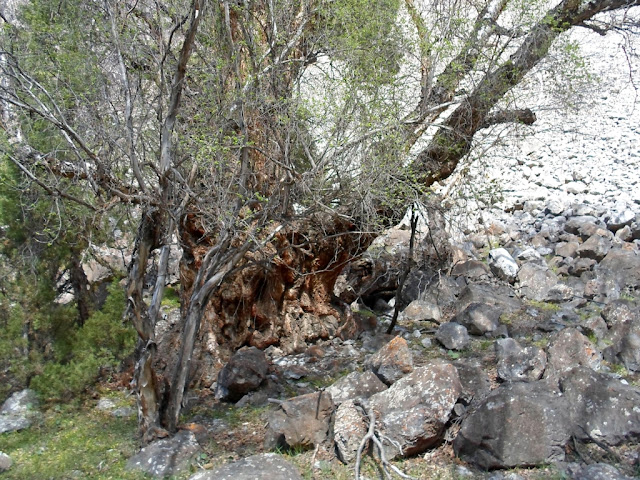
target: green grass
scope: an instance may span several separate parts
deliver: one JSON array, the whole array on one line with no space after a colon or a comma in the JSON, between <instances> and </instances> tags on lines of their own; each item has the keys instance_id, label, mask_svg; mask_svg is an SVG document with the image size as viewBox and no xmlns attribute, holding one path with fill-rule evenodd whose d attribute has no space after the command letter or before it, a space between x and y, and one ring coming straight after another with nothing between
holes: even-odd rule
<instances>
[{"instance_id":1,"label":"green grass","mask_svg":"<svg viewBox=\"0 0 640 480\"><path fill-rule=\"evenodd\" d=\"M552 312L559 311L561 307L559 305L547 302L538 301L534 300L528 300L526 303L530 306L539 310Z\"/></svg>"},{"instance_id":2,"label":"green grass","mask_svg":"<svg viewBox=\"0 0 640 480\"><path fill-rule=\"evenodd\" d=\"M29 429L18 432L0 434L0 449L13 459L13 467L2 477L14 480L84 478L130 480L149 478L140 472L125 471L126 460L138 451L136 418L116 418L105 412L98 411L92 404L90 407L75 408L66 406L54 408L44 412Z\"/></svg>"}]
</instances>

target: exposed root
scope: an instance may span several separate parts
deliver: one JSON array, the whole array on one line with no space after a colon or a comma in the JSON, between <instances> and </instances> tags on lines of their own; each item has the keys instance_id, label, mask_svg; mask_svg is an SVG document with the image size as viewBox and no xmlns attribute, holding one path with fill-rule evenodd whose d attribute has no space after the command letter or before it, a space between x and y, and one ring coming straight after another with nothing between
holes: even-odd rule
<instances>
[{"instance_id":1,"label":"exposed root","mask_svg":"<svg viewBox=\"0 0 640 480\"><path fill-rule=\"evenodd\" d=\"M391 480L392 476L390 470L402 478L407 479L415 480L414 477L407 475L393 465L386 459L382 443L380 438L387 440L402 452L400 445L396 442L380 434L375 428L375 413L372 408L367 408L359 401L355 404L362 408L367 414L369 421L369 428L362 440L357 451L355 465L355 480L360 480L360 467L362 460L362 454L370 440L378 448L380 460L385 478Z\"/></svg>"}]
</instances>

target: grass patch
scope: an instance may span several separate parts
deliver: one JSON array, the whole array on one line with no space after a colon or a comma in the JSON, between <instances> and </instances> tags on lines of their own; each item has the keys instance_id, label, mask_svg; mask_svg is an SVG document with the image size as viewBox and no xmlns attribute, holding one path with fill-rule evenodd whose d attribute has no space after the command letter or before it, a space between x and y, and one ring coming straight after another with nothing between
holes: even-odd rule
<instances>
[{"instance_id":1,"label":"grass patch","mask_svg":"<svg viewBox=\"0 0 640 480\"><path fill-rule=\"evenodd\" d=\"M180 295L178 290L168 285L165 289L163 297L161 303L162 306L173 308L180 308L181 305L180 300Z\"/></svg>"},{"instance_id":2,"label":"grass patch","mask_svg":"<svg viewBox=\"0 0 640 480\"><path fill-rule=\"evenodd\" d=\"M529 300L525 303L534 308L542 311L553 312L559 311L561 309L560 305L547 302L538 301L534 300Z\"/></svg>"},{"instance_id":3,"label":"grass patch","mask_svg":"<svg viewBox=\"0 0 640 480\"><path fill-rule=\"evenodd\" d=\"M137 420L133 418L116 418L107 413L99 411L93 405L77 408L66 406L59 406L44 412L38 420L29 428L19 432L0 434L0 449L11 457L14 463L11 469L3 475L14 480L87 478L110 480L133 480L149 478L141 472L133 472L125 470L126 460L138 451L137 432Z\"/></svg>"}]
</instances>

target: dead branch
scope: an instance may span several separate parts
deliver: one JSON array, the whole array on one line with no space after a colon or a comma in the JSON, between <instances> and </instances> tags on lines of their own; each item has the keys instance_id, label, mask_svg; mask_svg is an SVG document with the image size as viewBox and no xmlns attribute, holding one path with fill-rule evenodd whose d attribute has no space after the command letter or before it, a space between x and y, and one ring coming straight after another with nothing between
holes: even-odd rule
<instances>
[{"instance_id":1,"label":"dead branch","mask_svg":"<svg viewBox=\"0 0 640 480\"><path fill-rule=\"evenodd\" d=\"M402 478L407 479L414 479L414 477L407 475L390 463L386 458L383 445L380 438L388 439L375 430L375 424L376 420L374 411L372 407L366 408L359 400L354 404L365 410L369 420L369 427L367 433L362 439L356 454L355 469L355 480L360 480L360 466L362 459L362 453L370 441L378 448L380 460L386 478L390 480L392 476L389 471L389 469ZM399 447L399 445L394 446Z\"/></svg>"}]
</instances>

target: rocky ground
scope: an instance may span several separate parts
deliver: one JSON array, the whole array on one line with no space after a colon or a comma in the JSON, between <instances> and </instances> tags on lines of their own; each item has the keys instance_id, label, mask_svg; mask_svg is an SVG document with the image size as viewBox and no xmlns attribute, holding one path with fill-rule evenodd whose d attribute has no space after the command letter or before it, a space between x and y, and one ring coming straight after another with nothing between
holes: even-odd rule
<instances>
[{"instance_id":1,"label":"rocky ground","mask_svg":"<svg viewBox=\"0 0 640 480\"><path fill-rule=\"evenodd\" d=\"M541 111L527 138L511 140L442 186L444 223L437 223L431 210L419 233L419 245L405 287L396 295L397 277L407 256L410 232L401 225L376 241L365 258L340 279L336 294L351 304L354 338L326 338L296 355L285 356L275 345L262 352L253 348L240 350L224 368L211 390L197 392L189 401L179 435L156 442L128 460L130 470L195 479L240 479L353 478L361 440L371 432L383 448L366 447L362 464L362 478L381 478L385 460L412 478L529 478L622 479L640 476L640 187L640 118L631 73L638 70L613 43L597 50L609 55L593 64L607 73L596 95L587 96L587 108L573 114ZM31 421L21 404L33 400L27 392L8 400L0 417L1 432L28 428ZM123 406L96 399L96 407L116 415L132 415ZM447 230L449 247L436 254L430 240ZM403 307L392 335L385 334L397 303ZM0 453L0 470L17 471L8 455ZM528 92L541 95L533 85Z\"/></svg>"}]
</instances>

